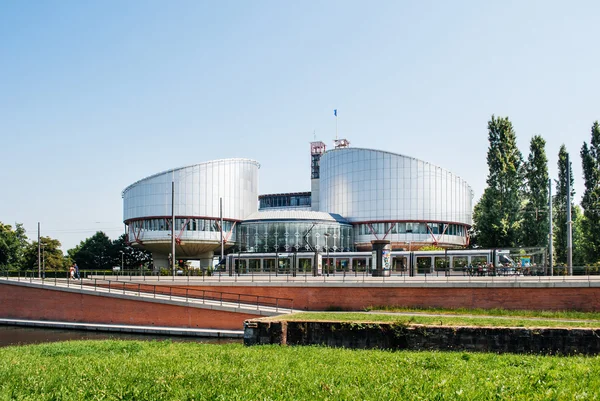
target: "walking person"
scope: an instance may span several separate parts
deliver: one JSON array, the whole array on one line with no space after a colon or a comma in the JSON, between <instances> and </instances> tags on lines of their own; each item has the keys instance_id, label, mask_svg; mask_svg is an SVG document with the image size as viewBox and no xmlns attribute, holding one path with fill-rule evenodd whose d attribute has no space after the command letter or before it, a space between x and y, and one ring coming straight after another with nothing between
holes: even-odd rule
<instances>
[{"instance_id":1,"label":"walking person","mask_svg":"<svg viewBox=\"0 0 600 401\"><path fill-rule=\"evenodd\" d=\"M79 269L78 265L75 262L74 265L74 270L75 278L79 280L80 280L80 276Z\"/></svg>"},{"instance_id":2,"label":"walking person","mask_svg":"<svg viewBox=\"0 0 600 401\"><path fill-rule=\"evenodd\" d=\"M70 273L70 278L73 279L74 279L75 275L75 267L74 269L75 264L71 266L69 271Z\"/></svg>"}]
</instances>

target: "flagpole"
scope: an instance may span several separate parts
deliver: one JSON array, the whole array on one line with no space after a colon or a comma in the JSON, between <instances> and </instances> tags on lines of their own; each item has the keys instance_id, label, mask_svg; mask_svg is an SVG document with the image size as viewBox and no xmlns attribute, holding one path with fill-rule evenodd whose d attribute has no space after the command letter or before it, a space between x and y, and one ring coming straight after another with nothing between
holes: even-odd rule
<instances>
[{"instance_id":1,"label":"flagpole","mask_svg":"<svg viewBox=\"0 0 600 401\"><path fill-rule=\"evenodd\" d=\"M338 122L337 113L337 109L335 109L334 112L336 124L336 134L335 139L337 142L338 138Z\"/></svg>"}]
</instances>

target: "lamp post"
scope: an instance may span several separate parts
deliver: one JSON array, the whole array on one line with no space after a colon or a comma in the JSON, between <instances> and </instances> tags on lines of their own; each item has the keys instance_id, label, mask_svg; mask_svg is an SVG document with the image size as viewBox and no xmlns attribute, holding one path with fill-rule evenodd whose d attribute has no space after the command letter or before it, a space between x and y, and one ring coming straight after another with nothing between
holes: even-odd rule
<instances>
[{"instance_id":1,"label":"lamp post","mask_svg":"<svg viewBox=\"0 0 600 401\"><path fill-rule=\"evenodd\" d=\"M324 235L326 239L326 248L327 266L327 276L329 276L330 271L330 267L329 252L328 239L330 235L329 233L325 233Z\"/></svg>"}]
</instances>

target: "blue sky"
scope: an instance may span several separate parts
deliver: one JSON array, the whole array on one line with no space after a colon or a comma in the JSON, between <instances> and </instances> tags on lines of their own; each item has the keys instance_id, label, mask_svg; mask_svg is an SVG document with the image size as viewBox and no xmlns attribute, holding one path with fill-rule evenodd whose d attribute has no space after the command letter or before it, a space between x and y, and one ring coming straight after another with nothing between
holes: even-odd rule
<instances>
[{"instance_id":1,"label":"blue sky","mask_svg":"<svg viewBox=\"0 0 600 401\"><path fill-rule=\"evenodd\" d=\"M592 122L600 118L600 23L600 1L410 1L328 1L324 2L242 1L104 1L0 1L0 221L9 224L24 223L29 235L35 238L38 220L44 234L60 240L65 251L100 229L114 239L123 232L121 191L136 180L167 169L219 158L246 157L261 162L259 193L310 190L309 143L315 135L330 146L335 136L333 109L338 109L339 134L354 146L387 150L429 161L462 176L472 187L477 201L486 183L487 122L492 114L509 117L514 124L520 149L527 158L531 136L539 134L546 138L551 177L555 178L558 149L564 142L573 160L577 200L584 191L579 154L583 141L589 141Z\"/></svg>"}]
</instances>

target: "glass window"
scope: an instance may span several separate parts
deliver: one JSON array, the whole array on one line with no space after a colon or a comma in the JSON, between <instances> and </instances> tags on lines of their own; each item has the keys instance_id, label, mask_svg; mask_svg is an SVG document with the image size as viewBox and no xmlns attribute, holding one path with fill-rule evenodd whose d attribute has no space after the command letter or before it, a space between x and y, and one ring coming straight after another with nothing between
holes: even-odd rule
<instances>
[{"instance_id":1,"label":"glass window","mask_svg":"<svg viewBox=\"0 0 600 401\"><path fill-rule=\"evenodd\" d=\"M435 266L435 270L438 271L444 271L448 270L449 260L450 259L443 256L436 256L434 259Z\"/></svg>"},{"instance_id":2,"label":"glass window","mask_svg":"<svg viewBox=\"0 0 600 401\"><path fill-rule=\"evenodd\" d=\"M468 263L467 261L467 257L465 256L454 256L452 259L452 264L453 270L464 270Z\"/></svg>"},{"instance_id":3,"label":"glass window","mask_svg":"<svg viewBox=\"0 0 600 401\"><path fill-rule=\"evenodd\" d=\"M474 266L481 265L479 264L484 265L488 263L487 257L485 256L473 256L471 259L471 264Z\"/></svg>"},{"instance_id":4,"label":"glass window","mask_svg":"<svg viewBox=\"0 0 600 401\"><path fill-rule=\"evenodd\" d=\"M417 269L417 273L420 274L424 274L431 273L431 260L432 258L428 256L427 257L423 256L418 256L416 259Z\"/></svg>"}]
</instances>

